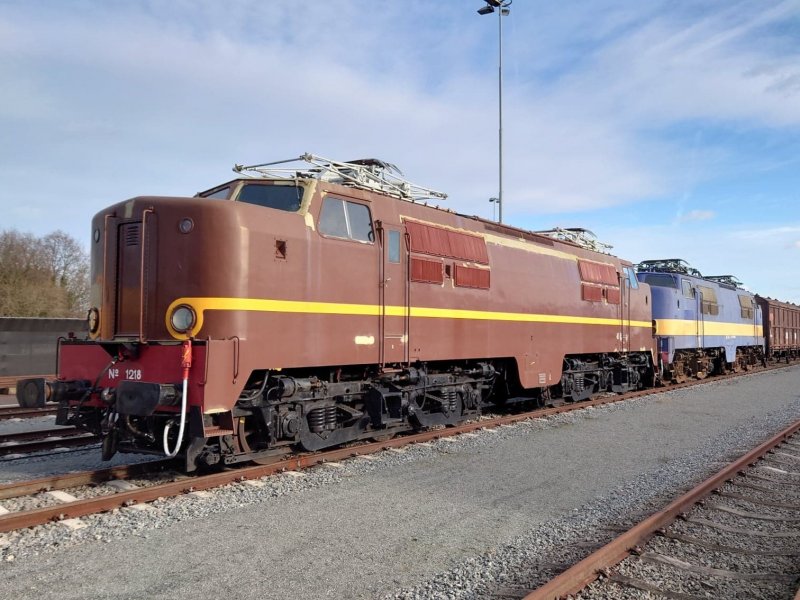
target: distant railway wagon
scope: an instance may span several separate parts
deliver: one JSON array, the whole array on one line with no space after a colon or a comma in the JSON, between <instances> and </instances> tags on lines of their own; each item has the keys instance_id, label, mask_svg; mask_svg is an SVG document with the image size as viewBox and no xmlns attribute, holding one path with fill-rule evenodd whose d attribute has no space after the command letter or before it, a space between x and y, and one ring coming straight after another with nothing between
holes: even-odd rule
<instances>
[{"instance_id":1,"label":"distant railway wagon","mask_svg":"<svg viewBox=\"0 0 800 600\"><path fill-rule=\"evenodd\" d=\"M764 340L762 312L753 294L743 289L733 276L704 276L681 259L645 260L637 266L639 280L651 286L653 300L652 313L659 362L664 380L680 382L690 377L704 377L711 374L742 370L764 361Z\"/></svg>"},{"instance_id":2,"label":"distant railway wagon","mask_svg":"<svg viewBox=\"0 0 800 600\"><path fill-rule=\"evenodd\" d=\"M756 296L756 300L764 316L764 325L767 336L766 352L769 359L782 360L789 360L800 357L800 305L782 302L768 298Z\"/></svg>"},{"instance_id":3,"label":"distant railway wagon","mask_svg":"<svg viewBox=\"0 0 800 600\"><path fill-rule=\"evenodd\" d=\"M0 390L8 391L9 388L17 387L17 380L22 377L38 375L42 376L56 374L57 360L57 342L59 338L67 338L71 335L84 338L88 332L86 319L66 318L28 318L0 317Z\"/></svg>"}]
</instances>

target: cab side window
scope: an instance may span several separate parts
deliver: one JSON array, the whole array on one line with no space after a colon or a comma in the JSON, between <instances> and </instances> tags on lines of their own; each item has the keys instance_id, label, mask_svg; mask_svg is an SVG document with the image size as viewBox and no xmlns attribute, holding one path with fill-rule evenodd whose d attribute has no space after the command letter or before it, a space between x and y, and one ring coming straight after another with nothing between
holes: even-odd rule
<instances>
[{"instance_id":1,"label":"cab side window","mask_svg":"<svg viewBox=\"0 0 800 600\"><path fill-rule=\"evenodd\" d=\"M329 236L365 242L372 242L374 238L370 211L368 206L339 198L327 196L324 200L319 219L319 230L321 234Z\"/></svg>"},{"instance_id":2,"label":"cab side window","mask_svg":"<svg viewBox=\"0 0 800 600\"><path fill-rule=\"evenodd\" d=\"M687 280L682 280L682 283L683 295L688 298L693 298L691 282Z\"/></svg>"},{"instance_id":3,"label":"cab side window","mask_svg":"<svg viewBox=\"0 0 800 600\"><path fill-rule=\"evenodd\" d=\"M349 237L348 232L347 221L345 212L344 201L337 198L327 197L324 201L321 212L319 222L319 229L322 234L337 237L345 238Z\"/></svg>"},{"instance_id":4,"label":"cab side window","mask_svg":"<svg viewBox=\"0 0 800 600\"><path fill-rule=\"evenodd\" d=\"M388 230L388 261L392 263L400 263L401 258L400 253L400 232L395 230Z\"/></svg>"},{"instance_id":5,"label":"cab side window","mask_svg":"<svg viewBox=\"0 0 800 600\"><path fill-rule=\"evenodd\" d=\"M374 238L369 208L364 205L351 202L345 202L350 232L350 237L355 240L372 242Z\"/></svg>"},{"instance_id":6,"label":"cab side window","mask_svg":"<svg viewBox=\"0 0 800 600\"><path fill-rule=\"evenodd\" d=\"M628 267L622 267L625 273L629 282L630 287L633 289L638 289L638 281L635 273L633 269Z\"/></svg>"}]
</instances>

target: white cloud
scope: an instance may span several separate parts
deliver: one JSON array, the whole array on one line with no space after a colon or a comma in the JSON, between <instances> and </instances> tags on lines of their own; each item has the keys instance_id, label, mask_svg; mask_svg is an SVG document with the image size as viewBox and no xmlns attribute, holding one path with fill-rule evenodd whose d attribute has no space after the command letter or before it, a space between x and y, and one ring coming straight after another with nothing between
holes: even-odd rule
<instances>
[{"instance_id":1,"label":"white cloud","mask_svg":"<svg viewBox=\"0 0 800 600\"><path fill-rule=\"evenodd\" d=\"M592 73L582 73L574 80L574 92L587 95L600 88L599 102L609 112L624 110L631 119L656 125L677 120L707 118L716 121L728 119L746 119L775 126L800 124L800 90L791 84L800 74L797 64L798 49L783 48L780 54L767 51L770 47L767 28L798 16L800 7L795 0L780 2L765 10L762 4L739 2L725 10L704 15L660 15L646 21L639 27L598 51L591 67Z\"/></svg>"},{"instance_id":2,"label":"white cloud","mask_svg":"<svg viewBox=\"0 0 800 600\"><path fill-rule=\"evenodd\" d=\"M86 90L71 90L65 99L64 90L44 89L39 97L48 99L48 110L41 113L61 135L73 134L76 128L105 130L120 115L119 140L136 146L136 138L154 139L165 131L193 146L198 135L224 144L223 134L239 136L235 143L227 144L245 150L257 139L259 152L299 152L317 144L338 152L364 148L401 163L407 172L450 190L451 195L472 204L496 193L494 100L492 87L464 72L453 75L434 93L424 88L419 76L406 79L371 70L365 73L351 55L338 62L322 52L330 42L330 27L313 26L319 19L289 32L310 47L298 54L298 46L270 37L259 43L241 41L218 30L200 38L165 21L135 15L122 24L106 14L110 22L99 23L81 18L24 22L20 28L29 34L8 50L28 61L51 60L68 71L81 70ZM666 154L656 145L638 143L631 131L585 107L585 94L565 100L550 92L539 96L507 94L506 147L507 207L520 213L574 210L613 205L666 191L668 178L648 164L648 158ZM358 56L384 55L377 47L390 46L400 54L414 54L399 34L387 40L370 34ZM357 35L344 19L345 28L337 33L340 40ZM398 67L402 75L415 71L411 65ZM31 108L26 94L15 104ZM318 40L308 32L329 32Z\"/></svg>"},{"instance_id":3,"label":"white cloud","mask_svg":"<svg viewBox=\"0 0 800 600\"><path fill-rule=\"evenodd\" d=\"M412 181L450 193L446 205L463 213L489 214L488 198L497 195L496 26L461 3L439 3L434 15L427 0L380 4L380 10L364 10L364 2L221 3L178 0L167 3L36 3L35 11L25 2L0 6L0 76L4 82L0 105L0 171L2 204L24 204L27 209L6 215L11 226L48 232L56 224L86 236L90 216L103 206L137 194L191 194L225 180L234 162L252 163L287 158L309 151L340 160L374 155L398 164ZM789 159L765 150L756 165L705 130L719 128L727 132L773 131L794 139L800 126L800 51L780 26L800 16L798 1L738 2L722 8L689 4L601 1L577 8L545 3L515 3L505 31L505 215L517 223L534 215L615 207L615 219L630 219L644 199L672 199L663 228L620 229L601 235L625 256L639 259L674 254L695 260L702 271L739 271L753 289L766 289L787 278L760 265L759 255L778 256L796 242L800 229L781 207L762 230L729 224L738 215L749 224L754 209L721 208L698 193L703 184L729 172L758 171L765 181ZM688 223L701 221L710 231L700 239ZM719 208L686 210L691 204Z\"/></svg>"},{"instance_id":4,"label":"white cloud","mask_svg":"<svg viewBox=\"0 0 800 600\"><path fill-rule=\"evenodd\" d=\"M677 219L679 222L683 222L704 221L712 219L715 217L715 212L711 210L692 210L687 213L680 214Z\"/></svg>"},{"instance_id":5,"label":"white cloud","mask_svg":"<svg viewBox=\"0 0 800 600\"><path fill-rule=\"evenodd\" d=\"M114 170L112 163L141 162L141 153L162 164L170 160L208 170L212 164L223 173L231 163L267 160L311 151L341 159L373 154L398 163L413 180L449 191L458 211L479 212L487 198L496 194L496 112L493 86L460 68L445 71L445 79L429 89L425 81L434 68L444 68L439 49L464 43L463 32L452 31L436 42L432 63L407 41L405 32L393 33L381 17L367 27L357 15L336 13L341 24L334 36L324 13L300 24L287 13L277 19L286 26L285 37L265 28L263 38L240 36L242 29L219 27L200 36L168 19L128 11L124 18L112 14L64 16L58 19L17 17L15 30L27 32L5 42L7 52L32 73L40 93L20 95L14 106L32 111L28 96L37 96L45 103L38 116L56 142L49 150L56 158L62 145L88 140L109 145L95 167ZM647 154L628 132L581 110L565 111L557 99L509 93L506 108L506 209L518 213L576 210L625 202L664 191L664 178L645 163ZM80 74L80 85L53 86L49 72L55 70L65 78ZM206 6L219 24L240 23L237 14L222 17ZM274 11L257 9L253 15L274 23ZM395 57L389 69L381 69L377 58ZM353 9L350 3L337 3L337 8Z\"/></svg>"},{"instance_id":6,"label":"white cloud","mask_svg":"<svg viewBox=\"0 0 800 600\"><path fill-rule=\"evenodd\" d=\"M744 229L731 233L734 237L745 240L753 240L757 242L778 239L785 239L787 236L794 237L793 234L800 233L800 226L790 225L785 226L768 227L757 229Z\"/></svg>"}]
</instances>

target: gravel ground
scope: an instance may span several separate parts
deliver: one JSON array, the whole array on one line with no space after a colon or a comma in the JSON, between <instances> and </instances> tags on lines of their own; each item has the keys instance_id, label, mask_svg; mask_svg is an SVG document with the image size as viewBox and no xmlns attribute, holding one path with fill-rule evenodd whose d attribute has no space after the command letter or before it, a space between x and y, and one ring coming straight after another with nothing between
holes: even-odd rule
<instances>
[{"instance_id":1,"label":"gravel ground","mask_svg":"<svg viewBox=\"0 0 800 600\"><path fill-rule=\"evenodd\" d=\"M299 477L287 474L260 481L257 485L237 484L207 493L157 501L144 510L130 508L82 519L87 526L74 532L57 523L0 536L0 598L193 598L226 593L241 598L325 597L390 598L481 598L495 594L520 595L614 535L614 527L628 525L800 416L799 366L558 416L407 449L316 468ZM5 464L0 463L0 476L6 478Z\"/></svg>"}]
</instances>

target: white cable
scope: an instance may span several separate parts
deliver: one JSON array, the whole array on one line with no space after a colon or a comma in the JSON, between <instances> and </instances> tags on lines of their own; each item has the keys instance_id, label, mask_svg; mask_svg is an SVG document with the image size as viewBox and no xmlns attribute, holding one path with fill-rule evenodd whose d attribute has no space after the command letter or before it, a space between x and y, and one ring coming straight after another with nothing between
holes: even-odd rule
<instances>
[{"instance_id":1,"label":"white cable","mask_svg":"<svg viewBox=\"0 0 800 600\"><path fill-rule=\"evenodd\" d=\"M167 458L172 458L176 456L181 445L184 432L186 417L187 390L188 382L188 378L184 378L183 381L181 411L181 415L177 442L173 451L169 451L168 440L168 435L171 422L167 423L164 428L163 443L163 449Z\"/></svg>"}]
</instances>

